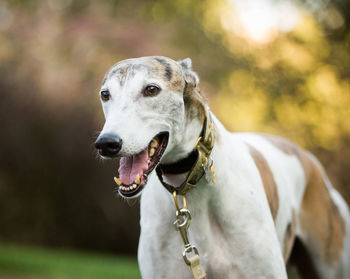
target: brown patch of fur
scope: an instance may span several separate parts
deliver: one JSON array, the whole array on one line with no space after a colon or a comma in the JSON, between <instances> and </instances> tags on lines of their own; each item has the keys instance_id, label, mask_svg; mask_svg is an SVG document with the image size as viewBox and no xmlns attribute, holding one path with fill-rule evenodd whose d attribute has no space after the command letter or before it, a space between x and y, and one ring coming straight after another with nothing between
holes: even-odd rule
<instances>
[{"instance_id":1,"label":"brown patch of fur","mask_svg":"<svg viewBox=\"0 0 350 279\"><path fill-rule=\"evenodd\" d=\"M164 74L166 78L170 81L172 77L173 73L173 71L171 65L163 58L157 57L154 59L164 66Z\"/></svg>"},{"instance_id":2,"label":"brown patch of fur","mask_svg":"<svg viewBox=\"0 0 350 279\"><path fill-rule=\"evenodd\" d=\"M277 136L267 135L262 135L267 139L276 147L280 150L289 155L296 155L301 164L304 170L305 176L308 177L311 170L310 165L310 159L306 151L294 143L286 139Z\"/></svg>"},{"instance_id":3,"label":"brown patch of fur","mask_svg":"<svg viewBox=\"0 0 350 279\"><path fill-rule=\"evenodd\" d=\"M292 214L291 219L287 227L284 240L284 244L283 255L285 262L287 262L290 256L295 239L296 231L296 218L294 209L292 209Z\"/></svg>"},{"instance_id":4,"label":"brown patch of fur","mask_svg":"<svg viewBox=\"0 0 350 279\"><path fill-rule=\"evenodd\" d=\"M337 262L343 249L343 242L345 231L345 224L337 206L336 206L331 198L329 191L325 183L325 179L319 167L315 163L310 160L311 167L312 169L309 175L307 184L302 203L302 210L300 216L300 223L307 236L307 240L313 245L316 245L321 258L329 264Z\"/></svg>"},{"instance_id":5,"label":"brown patch of fur","mask_svg":"<svg viewBox=\"0 0 350 279\"><path fill-rule=\"evenodd\" d=\"M169 83L168 88L173 91L178 92L182 94L185 86L185 82L183 74L176 62L171 59L163 57L162 58L156 57L156 61L160 63L162 72L161 75L167 79L168 85Z\"/></svg>"},{"instance_id":6,"label":"brown patch of fur","mask_svg":"<svg viewBox=\"0 0 350 279\"><path fill-rule=\"evenodd\" d=\"M252 146L248 144L251 156L252 156L259 171L267 198L272 216L275 221L277 214L279 206L279 200L277 187L274 179L273 174L266 160L260 152Z\"/></svg>"},{"instance_id":7,"label":"brown patch of fur","mask_svg":"<svg viewBox=\"0 0 350 279\"><path fill-rule=\"evenodd\" d=\"M185 81L184 81L182 73L178 70L173 70L173 73L171 81L169 87L172 91L181 93L181 95L185 86Z\"/></svg>"},{"instance_id":8,"label":"brown patch of fur","mask_svg":"<svg viewBox=\"0 0 350 279\"><path fill-rule=\"evenodd\" d=\"M200 92L199 88L195 88L191 91L193 92L187 92L189 91L184 92L184 100L185 108L186 118L190 120L194 119L198 119L201 123L203 123L206 115L206 112L204 102L201 95L200 96Z\"/></svg>"},{"instance_id":9,"label":"brown patch of fur","mask_svg":"<svg viewBox=\"0 0 350 279\"><path fill-rule=\"evenodd\" d=\"M337 207L331 197L328 189L325 183L325 178L320 166L313 161L310 154L289 141L278 137L270 136L266 136L275 146L287 154L297 156L302 165L307 183L302 203L302 210L300 216L300 224L307 237L307 241L309 241L311 246L315 246L320 257L329 264L337 262L343 249L343 240L345 232L345 226L344 221Z\"/></svg>"},{"instance_id":10,"label":"brown patch of fur","mask_svg":"<svg viewBox=\"0 0 350 279\"><path fill-rule=\"evenodd\" d=\"M160 57L156 56L158 57L153 57L153 59L149 61L149 62L152 67L152 74L156 75L158 78L163 79L167 84L168 82L168 88L173 91L181 93L183 92L183 88L185 87L185 83L183 75L179 67L174 60L170 59L166 57Z\"/></svg>"},{"instance_id":11,"label":"brown patch of fur","mask_svg":"<svg viewBox=\"0 0 350 279\"><path fill-rule=\"evenodd\" d=\"M163 80L168 83L169 81L166 74L166 69L163 64L158 61L154 59L149 59L149 61L147 61L146 65L149 66L149 74L156 76L158 78Z\"/></svg>"}]
</instances>

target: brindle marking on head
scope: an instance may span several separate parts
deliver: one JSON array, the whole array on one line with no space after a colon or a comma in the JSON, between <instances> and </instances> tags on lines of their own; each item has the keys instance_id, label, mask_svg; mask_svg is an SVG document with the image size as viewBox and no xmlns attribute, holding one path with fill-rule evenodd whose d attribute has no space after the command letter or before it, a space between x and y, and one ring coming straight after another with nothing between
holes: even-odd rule
<instances>
[{"instance_id":1,"label":"brindle marking on head","mask_svg":"<svg viewBox=\"0 0 350 279\"><path fill-rule=\"evenodd\" d=\"M146 57L129 59L121 61L112 66L109 71L106 75L104 79L103 84L110 78L115 75L116 75L120 82L120 86L124 86L126 79L132 79L138 71L144 71L146 76L160 79L166 82L169 89L176 92L182 93L182 89L185 83L184 77L178 64L172 59L160 56L149 56L151 57Z\"/></svg>"},{"instance_id":2,"label":"brindle marking on head","mask_svg":"<svg viewBox=\"0 0 350 279\"><path fill-rule=\"evenodd\" d=\"M127 64L125 65L117 66L110 71L107 78L110 78L115 75L117 76L119 80L120 86L123 86L125 83L129 72L132 67L132 65L131 64Z\"/></svg>"},{"instance_id":3,"label":"brindle marking on head","mask_svg":"<svg viewBox=\"0 0 350 279\"><path fill-rule=\"evenodd\" d=\"M172 76L172 80L170 82L169 80L168 87L169 89L180 94L182 94L182 91L185 85L185 82L181 73L179 69L173 68Z\"/></svg>"},{"instance_id":4,"label":"brindle marking on head","mask_svg":"<svg viewBox=\"0 0 350 279\"><path fill-rule=\"evenodd\" d=\"M292 214L291 219L287 227L285 235L284 241L283 256L286 264L290 256L295 239L296 233L296 218L295 211L296 210L292 209Z\"/></svg>"},{"instance_id":5,"label":"brindle marking on head","mask_svg":"<svg viewBox=\"0 0 350 279\"><path fill-rule=\"evenodd\" d=\"M186 118L190 121L194 119L198 119L201 123L203 123L205 118L206 113L204 100L200 93L200 89L199 88L195 88L191 93L187 92L184 92L184 100L185 108Z\"/></svg>"},{"instance_id":6,"label":"brindle marking on head","mask_svg":"<svg viewBox=\"0 0 350 279\"><path fill-rule=\"evenodd\" d=\"M172 71L173 73L171 66L165 59L158 57L157 57L154 59L158 61L158 62L164 66L165 70L165 75L169 82L171 80L172 76Z\"/></svg>"},{"instance_id":7,"label":"brindle marking on head","mask_svg":"<svg viewBox=\"0 0 350 279\"><path fill-rule=\"evenodd\" d=\"M262 154L256 149L252 146L248 144L247 144L249 148L251 156L252 156L257 167L259 171L262 181L267 198L271 213L272 214L273 220L275 220L278 212L279 204L279 198L278 193L277 186L275 182L273 174L266 160Z\"/></svg>"},{"instance_id":8,"label":"brindle marking on head","mask_svg":"<svg viewBox=\"0 0 350 279\"><path fill-rule=\"evenodd\" d=\"M157 57L153 57L156 62L155 66L158 70L157 75L158 73L159 77L164 79L168 84L168 88L173 91L175 92L182 93L183 87L185 86L185 82L183 74L179 66L174 60L164 57L159 56Z\"/></svg>"},{"instance_id":9,"label":"brindle marking on head","mask_svg":"<svg viewBox=\"0 0 350 279\"><path fill-rule=\"evenodd\" d=\"M340 213L338 208L331 198L328 188L325 181L325 177L321 166L311 159L311 154L303 150L289 141L276 137L266 137L279 149L289 155L295 155L299 160L304 170L307 185L305 191L302 203L302 210L300 216L300 224L307 238L311 245L316 246L323 260L330 264L337 262L341 254L343 247L343 241L345 233L345 226L344 221Z\"/></svg>"},{"instance_id":10,"label":"brindle marking on head","mask_svg":"<svg viewBox=\"0 0 350 279\"><path fill-rule=\"evenodd\" d=\"M153 56L149 57L144 57L142 59L130 59L119 62L112 67L107 75L107 79L116 74L122 87L128 77L132 78L136 71L141 70L143 67L146 71L147 75L158 77L166 82L169 89L183 95L185 107L186 118L190 121L196 119L203 123L205 118L205 103L195 82L196 78L189 78L189 83L186 83L184 74L177 62L168 58L160 56ZM192 75L190 71L187 75Z\"/></svg>"},{"instance_id":11,"label":"brindle marking on head","mask_svg":"<svg viewBox=\"0 0 350 279\"><path fill-rule=\"evenodd\" d=\"M186 118L188 121L192 121L194 119L198 119L203 124L206 115L205 102L202 95L201 96L200 90L197 86L197 81L195 72L192 71L192 68L187 68L184 70L180 71L179 75L183 81L183 97L184 101ZM182 62L180 62L181 67L183 67ZM186 67L189 65L185 65Z\"/></svg>"}]
</instances>

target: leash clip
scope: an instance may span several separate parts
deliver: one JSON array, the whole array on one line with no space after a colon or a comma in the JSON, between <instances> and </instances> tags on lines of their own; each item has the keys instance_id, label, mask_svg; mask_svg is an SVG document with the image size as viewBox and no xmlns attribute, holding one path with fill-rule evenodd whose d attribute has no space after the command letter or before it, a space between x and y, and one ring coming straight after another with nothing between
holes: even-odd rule
<instances>
[{"instance_id":1,"label":"leash clip","mask_svg":"<svg viewBox=\"0 0 350 279\"><path fill-rule=\"evenodd\" d=\"M185 195L183 195L183 207L181 208L178 201L176 191L174 191L173 194L175 206L177 210L176 213L176 219L174 223L176 229L179 231L184 244L183 257L184 261L189 268L192 278L197 279L206 279L206 274L200 262L199 254L198 250L195 245L191 244L188 238L188 230L191 223L192 217L190 212L187 208L187 201ZM191 256L188 255L192 252L195 254Z\"/></svg>"}]
</instances>

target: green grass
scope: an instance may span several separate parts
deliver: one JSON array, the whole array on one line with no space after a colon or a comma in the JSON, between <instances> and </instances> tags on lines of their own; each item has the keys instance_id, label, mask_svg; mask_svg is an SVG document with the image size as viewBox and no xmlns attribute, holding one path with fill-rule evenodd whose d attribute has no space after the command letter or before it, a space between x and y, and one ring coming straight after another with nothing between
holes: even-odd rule
<instances>
[{"instance_id":1,"label":"green grass","mask_svg":"<svg viewBox=\"0 0 350 279\"><path fill-rule=\"evenodd\" d=\"M111 256L84 253L62 250L12 245L6 244L0 244L0 278L3 279L113 279L137 279L141 278L136 259L134 258ZM289 279L299 279L296 270L292 268L288 270Z\"/></svg>"},{"instance_id":2,"label":"green grass","mask_svg":"<svg viewBox=\"0 0 350 279\"><path fill-rule=\"evenodd\" d=\"M137 279L141 278L136 259L132 258L83 253L68 251L53 250L49 249L19 246L4 244L0 244L0 278L5 279L97 279Z\"/></svg>"}]
</instances>

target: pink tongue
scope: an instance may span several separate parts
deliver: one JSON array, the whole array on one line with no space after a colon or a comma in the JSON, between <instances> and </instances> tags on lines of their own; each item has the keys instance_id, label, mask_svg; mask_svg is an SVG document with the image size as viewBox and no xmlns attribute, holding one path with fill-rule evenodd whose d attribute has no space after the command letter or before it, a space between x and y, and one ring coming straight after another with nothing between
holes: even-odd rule
<instances>
[{"instance_id":1,"label":"pink tongue","mask_svg":"<svg viewBox=\"0 0 350 279\"><path fill-rule=\"evenodd\" d=\"M120 159L119 176L119 177L123 184L128 185L132 184L136 178L137 174L140 174L140 178L141 178L144 171L148 169L148 148L145 149L145 150L138 154L131 157L123 157Z\"/></svg>"}]
</instances>

